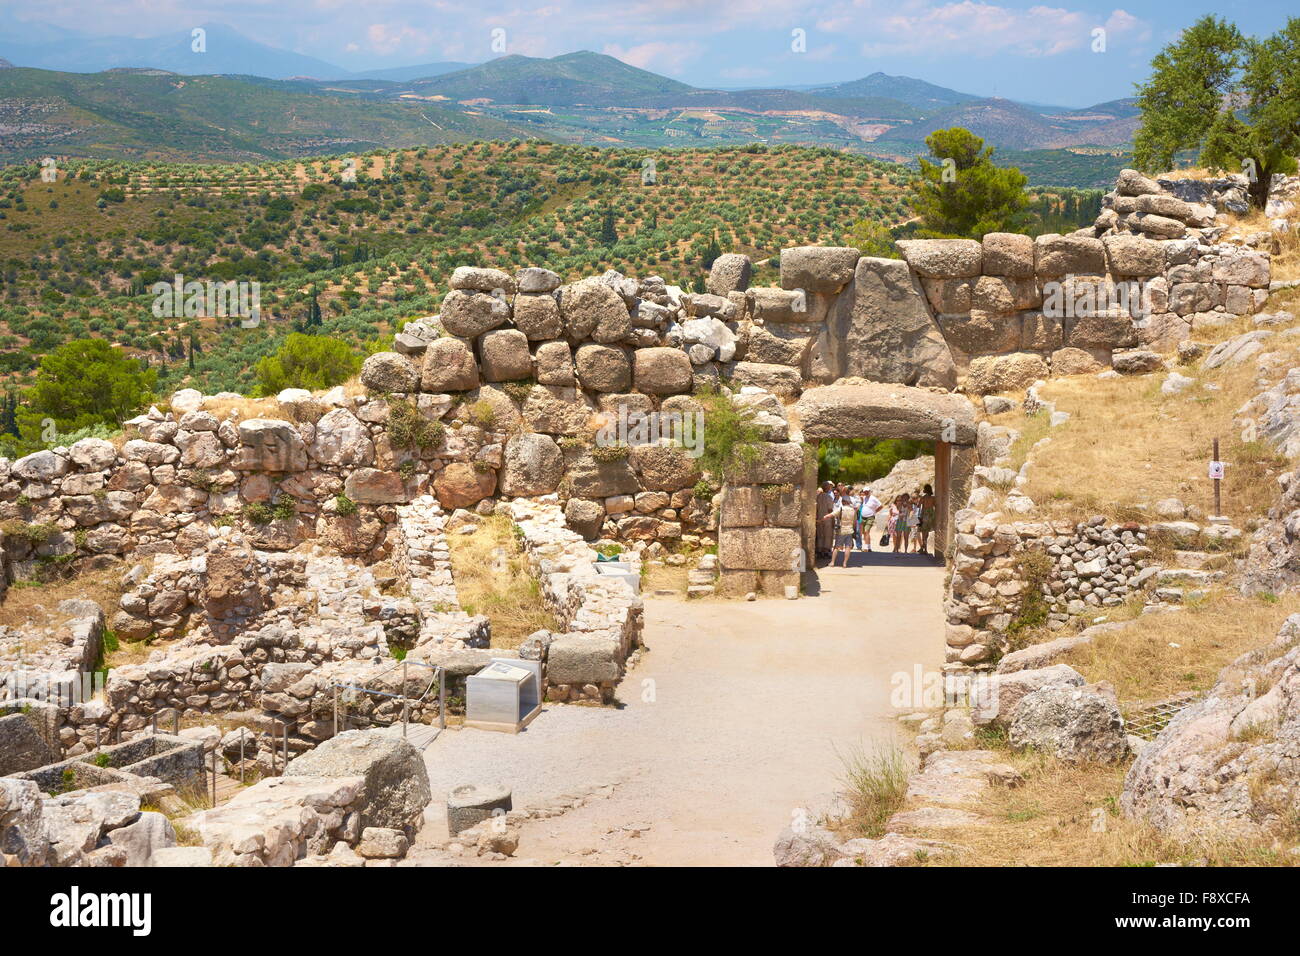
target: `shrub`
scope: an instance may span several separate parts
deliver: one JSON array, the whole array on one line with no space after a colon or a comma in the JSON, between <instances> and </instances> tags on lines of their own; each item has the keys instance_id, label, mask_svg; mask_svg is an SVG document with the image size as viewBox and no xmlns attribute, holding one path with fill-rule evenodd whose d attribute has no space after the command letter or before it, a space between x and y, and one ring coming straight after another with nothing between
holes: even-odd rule
<instances>
[{"instance_id":1,"label":"shrub","mask_svg":"<svg viewBox=\"0 0 1300 956\"><path fill-rule=\"evenodd\" d=\"M356 503L345 494L339 493L335 498L336 513L340 516L347 517L354 515L358 512L358 507Z\"/></svg>"}]
</instances>

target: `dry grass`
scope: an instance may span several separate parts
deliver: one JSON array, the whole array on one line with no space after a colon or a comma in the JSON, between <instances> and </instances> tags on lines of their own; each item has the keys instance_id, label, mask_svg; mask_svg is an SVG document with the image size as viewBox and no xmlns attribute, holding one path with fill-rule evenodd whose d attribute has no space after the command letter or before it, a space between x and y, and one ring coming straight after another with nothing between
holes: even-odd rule
<instances>
[{"instance_id":1,"label":"dry grass","mask_svg":"<svg viewBox=\"0 0 1300 956\"><path fill-rule=\"evenodd\" d=\"M1185 691L1209 690L1222 669L1239 656L1270 643L1288 614L1300 612L1300 595L1245 597L1232 593L1215 593L1202 602L1189 604L1182 611L1146 614L1122 630L1101 634L1089 646L1074 650L1064 659L1091 681L1110 681L1122 701L1157 700Z\"/></svg>"},{"instance_id":2,"label":"dry grass","mask_svg":"<svg viewBox=\"0 0 1300 956\"><path fill-rule=\"evenodd\" d=\"M956 855L933 855L924 862L928 865L995 866L1149 866L1162 862L1188 865L1295 865L1297 860L1266 840L1234 842L1210 837L1202 841L1182 842L1169 838L1148 825L1121 816L1118 803L1127 766L1072 766L1040 755L1006 753L1006 759L1020 770L1025 784L1013 789L992 787L979 811L991 820L990 825L931 833L962 848Z\"/></svg>"},{"instance_id":3,"label":"dry grass","mask_svg":"<svg viewBox=\"0 0 1300 956\"><path fill-rule=\"evenodd\" d=\"M675 566L659 562L644 562L642 576L642 593L647 595L656 594L661 591L670 592L673 597L685 599L688 583L689 563ZM668 595L657 595L662 598Z\"/></svg>"},{"instance_id":4,"label":"dry grass","mask_svg":"<svg viewBox=\"0 0 1300 956\"><path fill-rule=\"evenodd\" d=\"M909 774L913 768L897 742L888 742L881 744L873 744L870 748L860 747L840 756L844 769L841 781L850 810L848 816L837 827L855 837L880 838L889 817L901 809L905 801Z\"/></svg>"},{"instance_id":5,"label":"dry grass","mask_svg":"<svg viewBox=\"0 0 1300 956\"><path fill-rule=\"evenodd\" d=\"M25 582L11 586L0 608L0 626L17 627L28 626L45 627L63 624L69 618L58 613L57 606L60 601L72 598L92 601L100 605L108 615L116 608L122 593L121 580L126 569L120 565L79 575L37 583Z\"/></svg>"},{"instance_id":6,"label":"dry grass","mask_svg":"<svg viewBox=\"0 0 1300 956\"><path fill-rule=\"evenodd\" d=\"M460 603L466 613L487 615L491 623L491 643L493 647L512 648L538 629L559 630L559 625L543 600L539 583L530 570L513 532L513 523L505 515L495 515L484 519L472 535L450 534L448 538L453 577Z\"/></svg>"},{"instance_id":7,"label":"dry grass","mask_svg":"<svg viewBox=\"0 0 1300 956\"><path fill-rule=\"evenodd\" d=\"M1243 442L1233 414L1259 390L1254 381L1254 362L1239 367L1202 373L1191 367L1181 370L1197 381L1180 395L1164 396L1160 391L1163 374L1104 379L1088 376L1054 379L1038 391L1072 416L1066 424L1047 431L1044 421L1014 412L993 419L1023 431L1013 450L1013 467L1022 463L1034 441L1048 433L1051 441L1034 453L1025 493L1036 502L1044 515L1075 520L1099 513L1123 520L1150 519L1154 502L1173 496L1209 515L1213 508L1213 487L1205 472L1215 437L1221 440L1221 455L1229 467L1223 484L1224 512L1240 524L1266 513L1276 498L1275 478L1286 466L1286 461L1258 442Z\"/></svg>"}]
</instances>

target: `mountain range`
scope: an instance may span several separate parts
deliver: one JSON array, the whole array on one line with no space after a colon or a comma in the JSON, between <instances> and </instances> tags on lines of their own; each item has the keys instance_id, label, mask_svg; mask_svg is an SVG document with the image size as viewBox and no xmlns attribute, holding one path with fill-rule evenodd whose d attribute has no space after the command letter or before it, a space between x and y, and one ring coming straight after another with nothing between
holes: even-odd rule
<instances>
[{"instance_id":1,"label":"mountain range","mask_svg":"<svg viewBox=\"0 0 1300 956\"><path fill-rule=\"evenodd\" d=\"M907 77L877 72L850 82L793 88L713 90L696 87L591 51L579 51L548 58L508 55L479 64L439 62L351 73L318 59L266 46L218 23L203 26L205 52L193 53L191 33L151 38L89 38L51 26L0 34L0 56L17 68L0 70L0 122L9 134L0 145L0 160L28 158L42 152L178 159L289 158L293 156L502 136L534 137L563 142L652 147L726 145L749 142L824 146L891 157L915 155L935 129L962 125L1001 150L1031 151L1099 147L1111 153L1130 142L1138 120L1133 100L1116 100L1080 110L985 98ZM1096 181L1109 174L1113 155L1098 164Z\"/></svg>"}]
</instances>

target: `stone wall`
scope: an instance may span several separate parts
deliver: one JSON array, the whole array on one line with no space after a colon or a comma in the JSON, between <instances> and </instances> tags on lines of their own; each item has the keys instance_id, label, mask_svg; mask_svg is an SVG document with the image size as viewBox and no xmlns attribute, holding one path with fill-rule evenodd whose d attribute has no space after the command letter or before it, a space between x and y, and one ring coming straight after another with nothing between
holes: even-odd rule
<instances>
[{"instance_id":1,"label":"stone wall","mask_svg":"<svg viewBox=\"0 0 1300 956\"><path fill-rule=\"evenodd\" d=\"M1025 609L1029 590L1037 586L1043 605L1043 622L1051 629L1062 627L1075 615L1092 614L1117 605L1151 585L1160 571L1147 544L1147 528L1134 524L1108 524L1100 515L1082 523L1056 522L1014 522L966 508L957 513L952 570L945 607L947 622L947 662L979 666L1004 650L1011 628Z\"/></svg>"}]
</instances>

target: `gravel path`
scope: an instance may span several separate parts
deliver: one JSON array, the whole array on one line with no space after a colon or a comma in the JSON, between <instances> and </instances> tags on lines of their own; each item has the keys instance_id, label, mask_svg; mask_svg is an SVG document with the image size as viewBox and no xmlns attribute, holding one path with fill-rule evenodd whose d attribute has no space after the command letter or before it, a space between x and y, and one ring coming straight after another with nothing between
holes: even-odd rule
<instances>
[{"instance_id":1,"label":"gravel path","mask_svg":"<svg viewBox=\"0 0 1300 956\"><path fill-rule=\"evenodd\" d=\"M619 687L617 707L548 706L521 735L464 730L444 732L425 753L435 799L463 781L499 780L512 788L515 808L571 806L563 815L524 823L517 857L537 862L770 865L772 843L797 808L835 788L842 766L839 754L895 733L890 697L892 675L939 668L944 646L941 604L943 569L917 559L889 557L864 567L820 571L817 595L796 601L694 602L647 598L644 656ZM439 843L447 836L440 803L433 804L420 844Z\"/></svg>"}]
</instances>

